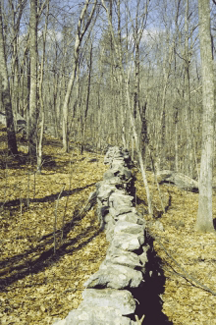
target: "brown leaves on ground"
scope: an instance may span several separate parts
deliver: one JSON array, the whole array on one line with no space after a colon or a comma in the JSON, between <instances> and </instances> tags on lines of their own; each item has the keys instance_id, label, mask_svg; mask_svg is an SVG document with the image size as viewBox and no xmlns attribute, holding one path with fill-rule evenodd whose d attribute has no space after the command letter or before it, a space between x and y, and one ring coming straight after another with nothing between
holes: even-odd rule
<instances>
[{"instance_id":1,"label":"brown leaves on ground","mask_svg":"<svg viewBox=\"0 0 216 325\"><path fill-rule=\"evenodd\" d=\"M95 190L95 183L101 180L106 169L103 163L103 156L90 153L79 155L78 151L74 149L71 154L65 154L55 147L46 145L44 149L46 157L41 175L34 174L35 165L28 164L16 166L16 168L8 167L1 169L0 210L0 312L1 324L52 324L55 318L64 318L71 309L78 307L82 298L83 284L91 275L97 271L106 254L107 244L104 233L100 233L95 208L86 213L82 212L90 193ZM53 253L54 243L54 231L55 215L56 217L56 254Z\"/></svg>"},{"instance_id":2,"label":"brown leaves on ground","mask_svg":"<svg viewBox=\"0 0 216 325\"><path fill-rule=\"evenodd\" d=\"M47 144L44 148L45 157L42 174L38 175L34 173L35 166L32 162L17 164L13 162L7 162L7 156L2 157L0 173L1 182L0 193L0 302L0 313L1 325L17 324L24 325L51 324L57 319L66 317L69 311L78 307L82 298L83 284L91 275L97 271L106 254L107 244L104 233L100 233L95 208L86 213L81 212L90 194L95 189L94 184L101 180L107 167L103 165L103 156L87 152L81 156L75 148L71 149L71 154L65 154L61 151L59 141L53 141L52 145ZM216 324L216 297L202 288L186 276L184 271L195 279L215 292L216 288L216 247L214 234L199 234L194 231L197 209L198 195L179 190L175 187L165 185L161 187L164 203L168 205L166 214L161 214L160 202L156 186L153 179L149 173L149 179L154 206L155 218L146 217L149 231L155 238L155 249L162 260L166 281L163 296L163 311L175 325L211 325ZM139 175L136 183L137 191L137 209L144 214L147 209L145 192ZM53 254L55 216L57 216L56 225L56 255ZM160 221L163 225L164 231L159 230L155 225L155 221Z\"/></svg>"},{"instance_id":3,"label":"brown leaves on ground","mask_svg":"<svg viewBox=\"0 0 216 325\"><path fill-rule=\"evenodd\" d=\"M175 186L163 185L161 188L164 203L168 205L168 201L171 200L171 205L167 208L167 212L158 218L156 213L154 218L147 216L147 223L149 231L155 239L154 244L155 250L162 260L166 280L163 297L163 311L173 323L175 325L212 325L216 324L216 285L216 234L212 233L206 234L201 234L194 231L198 206L198 194L177 189ZM161 209L159 197L156 186L152 178L149 177L152 194L156 212ZM142 197L145 195L141 180L138 174L137 187L137 196ZM163 231L157 226L157 221L161 222L163 226ZM214 201L214 215L216 215L216 206ZM209 288L214 294L207 291ZM213 201L216 200L214 195Z\"/></svg>"}]
</instances>

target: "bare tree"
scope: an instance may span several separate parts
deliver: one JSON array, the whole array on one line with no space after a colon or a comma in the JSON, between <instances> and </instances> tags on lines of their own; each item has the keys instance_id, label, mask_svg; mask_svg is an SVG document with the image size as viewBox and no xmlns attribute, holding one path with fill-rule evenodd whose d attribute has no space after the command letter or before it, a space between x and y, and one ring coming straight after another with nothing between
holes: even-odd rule
<instances>
[{"instance_id":1,"label":"bare tree","mask_svg":"<svg viewBox=\"0 0 216 325\"><path fill-rule=\"evenodd\" d=\"M63 148L67 153L69 150L68 129L68 107L71 94L73 89L77 71L79 55L81 43L86 32L91 22L96 8L97 0L95 0L90 13L87 12L90 5L90 0L86 0L85 4L81 12L78 23L77 27L77 31L75 43L74 48L74 64L70 79L68 85L67 90L64 101L63 108Z\"/></svg>"},{"instance_id":2,"label":"bare tree","mask_svg":"<svg viewBox=\"0 0 216 325\"><path fill-rule=\"evenodd\" d=\"M10 90L10 86L9 82L7 66L5 54L5 48L4 39L3 28L2 9L1 0L0 2L0 71L2 79L2 90L3 104L5 109L6 117L7 130L8 148L8 153L11 154L17 154L17 146L15 130L14 125L13 113L12 108L12 104Z\"/></svg>"},{"instance_id":3,"label":"bare tree","mask_svg":"<svg viewBox=\"0 0 216 325\"><path fill-rule=\"evenodd\" d=\"M30 20L29 24L30 30L30 45L29 43L30 49L30 92L29 103L28 126L28 139L29 151L29 155L36 155L36 137L37 129L36 131L38 113L37 100L37 67L38 63L37 58L37 27L38 23L37 10L38 10L37 5L37 0L30 0Z\"/></svg>"},{"instance_id":4,"label":"bare tree","mask_svg":"<svg viewBox=\"0 0 216 325\"><path fill-rule=\"evenodd\" d=\"M200 43L201 61L202 83L203 120L202 123L202 148L201 161L199 185L199 201L197 219L195 229L199 231L205 232L214 230L212 216L212 168L213 150L214 128L214 85L213 62L211 46L210 19L210 9L209 0L198 0L199 10L199 33Z\"/></svg>"},{"instance_id":5,"label":"bare tree","mask_svg":"<svg viewBox=\"0 0 216 325\"><path fill-rule=\"evenodd\" d=\"M47 28L48 24L49 8L49 0L48 0L46 14L45 22L45 26L42 35L42 54L40 68L39 87L39 91L40 109L41 117L40 130L40 134L39 139L37 142L37 172L41 174L42 162L42 146L44 129L45 119L44 106L43 93L42 89L44 73L45 50L46 44Z\"/></svg>"},{"instance_id":6,"label":"bare tree","mask_svg":"<svg viewBox=\"0 0 216 325\"><path fill-rule=\"evenodd\" d=\"M30 156L36 156L37 138L37 122L39 114L38 103L37 104L38 98L38 55L37 51L38 43L38 21L40 16L47 4L48 0L39 3L37 0L30 0L30 11L29 32L30 36L29 40L30 52L30 90L29 103L28 126L28 143L29 147L28 152Z\"/></svg>"},{"instance_id":7,"label":"bare tree","mask_svg":"<svg viewBox=\"0 0 216 325\"><path fill-rule=\"evenodd\" d=\"M13 19L11 19L12 38L11 45L12 49L11 72L12 75L10 79L10 83L11 97L14 117L15 127L16 132L17 130L17 124L16 126L17 119L17 115L19 108L19 102L20 98L19 93L19 86L20 88L19 81L19 38L20 24L22 17L27 1L28 0L20 0L16 3L15 1L10 0L8 1L10 9L11 16L12 14Z\"/></svg>"}]
</instances>

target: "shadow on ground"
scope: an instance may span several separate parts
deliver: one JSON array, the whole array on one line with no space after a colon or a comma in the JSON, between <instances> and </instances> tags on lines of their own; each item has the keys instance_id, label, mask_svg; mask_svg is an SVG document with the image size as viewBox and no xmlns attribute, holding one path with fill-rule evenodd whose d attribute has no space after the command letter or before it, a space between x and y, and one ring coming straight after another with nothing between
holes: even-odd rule
<instances>
[{"instance_id":1,"label":"shadow on ground","mask_svg":"<svg viewBox=\"0 0 216 325\"><path fill-rule=\"evenodd\" d=\"M162 312L163 306L163 302L161 296L164 291L166 279L162 267L162 261L160 257L156 253L153 246L154 239L149 235L147 235L147 243L150 247L148 253L148 261L146 265L146 269L144 281L140 288L134 289L132 293L135 298L139 301L135 314L141 319L145 315L142 325L173 325L173 322L169 321L168 317Z\"/></svg>"},{"instance_id":2,"label":"shadow on ground","mask_svg":"<svg viewBox=\"0 0 216 325\"><path fill-rule=\"evenodd\" d=\"M213 224L215 231L216 229L216 218L214 218L213 220Z\"/></svg>"},{"instance_id":3,"label":"shadow on ground","mask_svg":"<svg viewBox=\"0 0 216 325\"><path fill-rule=\"evenodd\" d=\"M30 199L22 198L21 201L23 205L28 206L29 203L33 203L37 202L41 203L48 202L53 202L59 199L59 195L62 197L60 198L72 195L75 193L79 192L95 185L97 183L92 183L88 185L87 185L84 187L76 188L72 190L64 190L64 191L49 195L42 198L33 198L35 199L29 198ZM20 199L17 199L13 200L5 202L0 202L0 207L19 207L20 205Z\"/></svg>"},{"instance_id":4,"label":"shadow on ground","mask_svg":"<svg viewBox=\"0 0 216 325\"><path fill-rule=\"evenodd\" d=\"M54 255L53 238L53 233L48 234L40 238L40 239L35 247L27 250L24 253L15 255L12 258L0 261L0 277L0 291L4 291L10 285L18 280L22 279L31 274L36 274L42 271L47 267L59 261L61 257L67 254L71 254L76 251L79 250L90 242L100 233L100 229L92 225L88 227L81 233L74 238L73 239L67 238L67 235L80 220L85 216L85 212L81 213L77 210L72 217L70 222L66 223L64 227L63 231L58 230L55 234L57 243L58 243L55 254ZM35 253L38 252L38 256L35 260ZM64 239L61 244L61 240L62 236ZM3 277L9 273L9 276ZM34 255L34 259L33 260L32 255ZM28 240L32 240L29 237ZM76 244L76 247L73 246Z\"/></svg>"}]
</instances>

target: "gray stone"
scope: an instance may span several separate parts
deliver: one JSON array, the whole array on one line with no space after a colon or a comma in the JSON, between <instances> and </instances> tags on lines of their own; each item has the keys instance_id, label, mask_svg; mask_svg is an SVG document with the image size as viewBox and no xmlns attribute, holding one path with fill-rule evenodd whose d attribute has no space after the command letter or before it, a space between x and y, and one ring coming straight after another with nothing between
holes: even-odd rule
<instances>
[{"instance_id":1,"label":"gray stone","mask_svg":"<svg viewBox=\"0 0 216 325\"><path fill-rule=\"evenodd\" d=\"M115 178L117 175L114 174L119 172L118 171L111 169L110 169L104 173L103 178L105 181L109 181L111 179Z\"/></svg>"},{"instance_id":2,"label":"gray stone","mask_svg":"<svg viewBox=\"0 0 216 325\"><path fill-rule=\"evenodd\" d=\"M199 186L198 187L198 182L187 176L183 174L168 170L163 170L165 171L162 171L157 174L157 178L159 183L163 183L165 182L174 184L181 189L198 192Z\"/></svg>"},{"instance_id":3,"label":"gray stone","mask_svg":"<svg viewBox=\"0 0 216 325\"><path fill-rule=\"evenodd\" d=\"M106 261L110 263L122 265L132 268L141 269L141 270L144 268L147 261L147 256L145 252L144 251L141 255L137 255L136 253L129 251L122 250L117 248L111 245L107 251L106 257Z\"/></svg>"},{"instance_id":4,"label":"gray stone","mask_svg":"<svg viewBox=\"0 0 216 325\"><path fill-rule=\"evenodd\" d=\"M87 306L82 306L77 310L72 310L67 317L65 325L120 325L132 325L137 323L129 319L128 317L122 316L118 309L117 309L110 307L100 307L100 310L96 307L92 306L88 309L84 308Z\"/></svg>"},{"instance_id":5,"label":"gray stone","mask_svg":"<svg viewBox=\"0 0 216 325\"><path fill-rule=\"evenodd\" d=\"M114 234L121 233L138 234L139 234L143 235L144 233L145 226L144 225L140 225L133 223L132 223L125 221L119 221L121 220L117 221L115 226L114 233Z\"/></svg>"},{"instance_id":6,"label":"gray stone","mask_svg":"<svg viewBox=\"0 0 216 325\"><path fill-rule=\"evenodd\" d=\"M115 158L112 163L112 168L105 172L103 177L105 181L106 180L110 180L111 178L118 177L123 181L124 181L128 182L131 178L132 180L132 173L128 168L124 166L124 159L123 158L116 160Z\"/></svg>"},{"instance_id":7,"label":"gray stone","mask_svg":"<svg viewBox=\"0 0 216 325\"><path fill-rule=\"evenodd\" d=\"M113 177L108 180L106 180L107 184L109 184L116 187L116 188L120 188L124 189L125 187L124 182L119 178L121 177L116 177L118 176L114 177Z\"/></svg>"},{"instance_id":8,"label":"gray stone","mask_svg":"<svg viewBox=\"0 0 216 325\"><path fill-rule=\"evenodd\" d=\"M107 241L110 242L113 240L115 225L111 222L107 223L109 224L105 224L105 228L106 236Z\"/></svg>"},{"instance_id":9,"label":"gray stone","mask_svg":"<svg viewBox=\"0 0 216 325\"><path fill-rule=\"evenodd\" d=\"M104 221L106 224L110 224L114 226L116 223L114 220L112 215L108 213L108 215L107 213L104 217Z\"/></svg>"},{"instance_id":10,"label":"gray stone","mask_svg":"<svg viewBox=\"0 0 216 325\"><path fill-rule=\"evenodd\" d=\"M97 197L101 202L106 201L106 205L107 203L109 198L112 192L114 192L116 189L116 187L112 185L108 184L104 182L103 183L98 185L97 192Z\"/></svg>"},{"instance_id":11,"label":"gray stone","mask_svg":"<svg viewBox=\"0 0 216 325\"><path fill-rule=\"evenodd\" d=\"M133 295L127 290L118 290L107 288L102 290L100 289L85 289L82 294L84 301L83 299L82 305L102 307L109 307L117 309L121 312L122 315L128 315L134 312L136 308L136 304L133 298Z\"/></svg>"},{"instance_id":12,"label":"gray stone","mask_svg":"<svg viewBox=\"0 0 216 325\"><path fill-rule=\"evenodd\" d=\"M120 155L113 158L115 159L112 160L111 167L112 168L118 169L125 165L125 163L124 158L122 154L118 154Z\"/></svg>"},{"instance_id":13,"label":"gray stone","mask_svg":"<svg viewBox=\"0 0 216 325\"><path fill-rule=\"evenodd\" d=\"M142 274L140 271L127 267L127 266L111 264L112 263L103 262L100 266L99 271L94 274L88 279L84 285L88 288L103 288L107 287L108 288L118 289L123 289L127 287L136 288L138 287L143 279Z\"/></svg>"},{"instance_id":14,"label":"gray stone","mask_svg":"<svg viewBox=\"0 0 216 325\"><path fill-rule=\"evenodd\" d=\"M113 218L109 213L109 206L105 205L103 205L99 200L97 210L98 220L100 224L100 228L103 230L105 229L106 223L111 222L115 223L114 222Z\"/></svg>"},{"instance_id":15,"label":"gray stone","mask_svg":"<svg viewBox=\"0 0 216 325\"><path fill-rule=\"evenodd\" d=\"M145 226L146 222L145 223L145 219L141 219L137 213L126 213L128 214L119 215L118 218L119 221L126 221L128 222L137 224Z\"/></svg>"},{"instance_id":16,"label":"gray stone","mask_svg":"<svg viewBox=\"0 0 216 325\"><path fill-rule=\"evenodd\" d=\"M133 251L137 250L143 245L145 241L144 234L134 234L120 233L116 233L113 238L112 245L113 245L117 248L123 249L124 250Z\"/></svg>"},{"instance_id":17,"label":"gray stone","mask_svg":"<svg viewBox=\"0 0 216 325\"><path fill-rule=\"evenodd\" d=\"M119 215L128 213L133 212L131 213L136 213L136 209L134 207L124 206L120 206L117 208L116 209L111 207L109 211L111 212L109 213L115 217L118 217Z\"/></svg>"},{"instance_id":18,"label":"gray stone","mask_svg":"<svg viewBox=\"0 0 216 325\"><path fill-rule=\"evenodd\" d=\"M113 147L109 148L105 156L104 160L104 164L111 164L114 159L118 158L122 158L123 156L123 155L120 150L119 147L115 146L117 147Z\"/></svg>"},{"instance_id":19,"label":"gray stone","mask_svg":"<svg viewBox=\"0 0 216 325\"><path fill-rule=\"evenodd\" d=\"M128 181L132 178L132 172L127 167L124 162L123 162L119 160L114 160L112 164L112 168L111 169L115 174L115 176L117 176L121 178L123 180L127 182Z\"/></svg>"},{"instance_id":20,"label":"gray stone","mask_svg":"<svg viewBox=\"0 0 216 325\"><path fill-rule=\"evenodd\" d=\"M109 198L110 206L117 210L119 207L124 206L132 207L133 205L132 201L133 203L134 198L133 196L127 195L120 190L116 190L115 192L111 193L110 197Z\"/></svg>"},{"instance_id":21,"label":"gray stone","mask_svg":"<svg viewBox=\"0 0 216 325\"><path fill-rule=\"evenodd\" d=\"M148 261L148 257L147 252L148 254L149 246L147 245L142 247L143 251L143 253L139 255L139 258L142 264L145 266L145 265Z\"/></svg>"}]
</instances>

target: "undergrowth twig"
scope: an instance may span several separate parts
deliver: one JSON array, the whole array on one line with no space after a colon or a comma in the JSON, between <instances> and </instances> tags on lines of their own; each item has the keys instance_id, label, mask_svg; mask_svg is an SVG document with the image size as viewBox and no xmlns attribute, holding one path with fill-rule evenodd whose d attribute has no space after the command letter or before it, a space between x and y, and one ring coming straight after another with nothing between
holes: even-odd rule
<instances>
[{"instance_id":1,"label":"undergrowth twig","mask_svg":"<svg viewBox=\"0 0 216 325\"><path fill-rule=\"evenodd\" d=\"M54 244L54 254L56 254L56 233L57 217L57 212L59 201L60 198L63 191L64 191L65 185L66 184L64 184L59 194L57 199L55 211L54 226L53 234Z\"/></svg>"}]
</instances>

